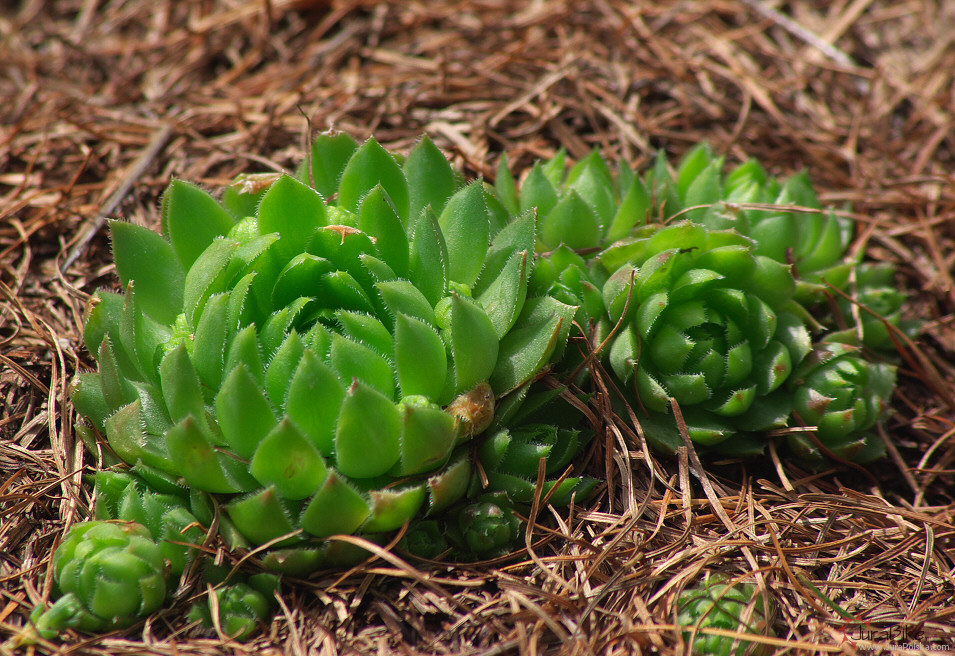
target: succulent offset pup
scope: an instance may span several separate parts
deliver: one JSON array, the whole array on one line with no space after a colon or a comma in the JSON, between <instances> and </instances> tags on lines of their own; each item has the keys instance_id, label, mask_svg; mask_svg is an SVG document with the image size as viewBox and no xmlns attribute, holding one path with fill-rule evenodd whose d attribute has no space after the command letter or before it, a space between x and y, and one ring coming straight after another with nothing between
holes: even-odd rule
<instances>
[{"instance_id":1,"label":"succulent offset pup","mask_svg":"<svg viewBox=\"0 0 955 656\"><path fill-rule=\"evenodd\" d=\"M870 430L883 415L894 387L894 367L853 356L854 375L829 376L812 404L805 404L804 376L791 375L810 352L827 353L834 341L882 349L894 346L888 325L913 335L914 325L899 318L904 295L890 288L892 266L861 263L847 252L852 232L852 221L823 209L805 173L777 182L753 159L724 176L722 159L703 144L688 152L673 176L662 154L641 180L624 162L615 175L597 150L568 169L563 152L534 166L518 189L504 159L495 186L502 203L513 212L537 209L541 218L537 248L541 256L531 280L532 293L550 295L577 308L576 321L590 333L591 343L632 396L649 441L670 451L683 444L671 399L680 406L690 438L725 455L752 455L764 451L766 429L823 424L815 442L806 434L790 440L796 455L819 461L825 455L865 461L881 455L880 441L872 438ZM829 286L852 294L884 319L842 300L839 315L832 315ZM839 416L840 431L830 429Z\"/></svg>"},{"instance_id":2,"label":"succulent offset pup","mask_svg":"<svg viewBox=\"0 0 955 656\"><path fill-rule=\"evenodd\" d=\"M192 184L174 181L163 198L162 234L114 220L111 229L116 267L126 294L100 292L94 297L85 332L88 349L97 356L99 371L78 375L71 394L76 406L105 437L110 449L154 489L187 492L195 516L210 521L208 494L223 508L218 523L235 544L274 546L262 556L268 568L299 573L338 562L341 555L324 538L341 533L386 534L422 513L433 515L462 499L472 478L471 448L464 443L483 432L493 419L495 399L531 382L564 347L575 308L546 296L529 298L526 285L533 266L536 225L531 214L512 220L480 180L464 186L441 153L425 138L403 164L372 139L360 146L345 135L325 135L316 140L311 159L298 175L249 176L225 193L224 206Z\"/></svg>"},{"instance_id":3,"label":"succulent offset pup","mask_svg":"<svg viewBox=\"0 0 955 656\"><path fill-rule=\"evenodd\" d=\"M32 630L19 637L18 644L31 644L38 637L49 639L68 627L90 632L103 632L125 627L160 608L166 597L166 576L161 549L146 527L134 522L114 521L89 521L75 525L67 532L54 553L52 565L57 592L61 595L50 609L38 607L31 617Z\"/></svg>"},{"instance_id":4,"label":"succulent offset pup","mask_svg":"<svg viewBox=\"0 0 955 656\"><path fill-rule=\"evenodd\" d=\"M733 656L751 653L760 653L758 646L754 647L753 642L714 633L708 633L706 629L721 629L745 634L762 635L772 635L772 630L762 600L757 594L756 586L750 583L732 583L724 576L707 572L702 582L681 592L677 601L677 624L682 627L684 640L692 641L693 653L722 656Z\"/></svg>"}]
</instances>

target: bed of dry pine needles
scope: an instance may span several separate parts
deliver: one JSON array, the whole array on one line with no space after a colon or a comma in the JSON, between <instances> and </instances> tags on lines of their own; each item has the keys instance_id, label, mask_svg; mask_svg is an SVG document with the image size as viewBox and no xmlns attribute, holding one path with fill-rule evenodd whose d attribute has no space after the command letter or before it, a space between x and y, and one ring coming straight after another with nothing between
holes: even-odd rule
<instances>
[{"instance_id":1,"label":"bed of dry pine needles","mask_svg":"<svg viewBox=\"0 0 955 656\"><path fill-rule=\"evenodd\" d=\"M913 293L909 313L926 321L923 335L904 349L893 413L883 427L891 456L873 467L803 471L771 453L758 462L721 462L684 451L675 458L646 453L632 429L592 407L600 432L586 467L608 483L597 498L566 513L537 509L526 549L498 562L461 566L406 562L386 553L349 572L331 572L285 586L276 618L245 645L229 642L184 620L189 599L204 590L181 590L181 602L120 635L91 637L68 632L62 643L37 646L35 653L104 654L597 654L682 653L687 646L674 626L676 594L709 570L758 584L756 603L773 602L772 637L759 638L766 653L897 653L955 649L955 286L952 278L955 232L955 9L941 0L683 0L679 2L618 0L450 0L401 2L274 0L30 0L1 4L0 17L0 643L50 591L49 555L66 526L89 517L90 493L81 476L98 465L75 438L67 387L73 373L93 364L80 339L84 301L95 289L115 285L104 219L119 216L154 227L160 193L174 175L218 189L239 172L294 168L310 135L333 127L404 152L426 133L468 174L492 178L503 152L518 171L564 147L573 158L598 148L641 168L663 147L673 159L704 139L734 163L755 155L777 176L808 168L825 201L851 203L860 227L856 244L872 258L899 263L899 283Z\"/></svg>"}]
</instances>

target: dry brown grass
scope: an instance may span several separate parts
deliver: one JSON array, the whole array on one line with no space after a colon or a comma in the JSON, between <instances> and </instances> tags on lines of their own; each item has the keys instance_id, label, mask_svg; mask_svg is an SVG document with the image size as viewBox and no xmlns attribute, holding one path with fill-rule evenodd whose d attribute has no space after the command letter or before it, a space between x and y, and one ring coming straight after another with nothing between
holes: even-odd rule
<instances>
[{"instance_id":1,"label":"dry brown grass","mask_svg":"<svg viewBox=\"0 0 955 656\"><path fill-rule=\"evenodd\" d=\"M518 170L562 146L579 157L595 146L640 168L662 147L675 157L703 139L734 161L757 155L775 175L806 167L827 201L851 200L861 226L858 244L870 257L899 263L902 284L914 294L910 313L927 321L922 339L906 348L894 413L884 428L894 456L868 470L805 472L775 457L752 463L699 463L693 453L653 460L626 426L606 426L592 466L609 480L608 493L568 517L542 511L535 537L557 537L528 553L485 566L449 567L380 559L344 576L339 571L286 587L278 617L248 645L227 644L183 621L184 602L119 636L73 636L37 652L132 654L290 653L589 654L680 653L682 639L673 626L675 594L706 569L753 581L778 607L767 649L792 653L902 651L903 644L952 649L955 642L955 482L955 288L952 277L955 231L955 12L950 2L861 0L774 2L767 0L683 0L679 2L456 0L379 3L358 0L26 1L0 8L0 498L0 638L15 631L34 604L49 595L48 553L66 526L87 516L90 495L80 476L96 464L74 437L67 387L72 373L92 364L81 340L82 307L89 292L115 284L102 219L112 215L155 226L158 196L173 175L217 187L239 172L294 166L311 131L334 127L405 151L426 132L468 173L492 177L502 152Z\"/></svg>"}]
</instances>

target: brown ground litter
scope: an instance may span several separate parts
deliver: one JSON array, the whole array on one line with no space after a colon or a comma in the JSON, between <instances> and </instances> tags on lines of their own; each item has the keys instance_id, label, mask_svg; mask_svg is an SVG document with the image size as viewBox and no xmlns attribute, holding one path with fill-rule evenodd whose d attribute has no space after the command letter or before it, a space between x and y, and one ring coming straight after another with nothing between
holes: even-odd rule
<instances>
[{"instance_id":1,"label":"brown ground litter","mask_svg":"<svg viewBox=\"0 0 955 656\"><path fill-rule=\"evenodd\" d=\"M928 0L682 0L678 2L609 0L446 0L379 3L366 0L128 0L25 0L1 4L0 25L0 640L9 636L50 589L49 553L65 527L87 516L90 498L80 476L97 463L75 440L66 389L73 373L92 365L80 338L86 295L115 283L103 221L111 216L156 226L158 198L172 176L218 188L240 172L295 167L311 134L333 127L405 151L425 132L467 173L492 178L502 153L518 171L563 146L576 158L597 147L640 168L662 147L674 159L702 139L735 162L754 155L776 176L807 168L826 202L851 202L861 228L856 244L872 258L899 264L899 283L913 293L910 314L927 320L921 339L905 346L894 413L884 426L892 457L864 470L803 471L773 455L750 463L699 462L695 454L649 459L626 426L605 426L589 466L609 480L608 492L568 515L540 510L533 550L487 565L451 567L381 558L349 573L333 572L285 588L279 616L246 645L225 642L183 620L189 596L145 624L110 637L67 635L61 647L40 646L37 653L136 654L290 653L585 654L681 653L684 646L674 625L676 593L706 569L751 581L777 606L767 652L822 653L951 649L955 643L955 326L955 222L955 4Z\"/></svg>"}]
</instances>

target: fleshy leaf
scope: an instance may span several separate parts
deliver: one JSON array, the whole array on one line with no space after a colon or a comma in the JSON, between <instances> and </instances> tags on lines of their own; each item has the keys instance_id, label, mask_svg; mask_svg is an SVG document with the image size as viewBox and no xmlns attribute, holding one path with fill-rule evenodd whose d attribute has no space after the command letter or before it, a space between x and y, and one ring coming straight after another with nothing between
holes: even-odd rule
<instances>
[{"instance_id":1,"label":"fleshy leaf","mask_svg":"<svg viewBox=\"0 0 955 656\"><path fill-rule=\"evenodd\" d=\"M370 138L355 152L347 164L341 176L338 189L340 206L352 212L358 212L363 198L379 183L391 200L403 222L410 214L410 203L408 187L403 172L393 156L386 151L374 138Z\"/></svg>"},{"instance_id":2,"label":"fleshy leaf","mask_svg":"<svg viewBox=\"0 0 955 656\"><path fill-rule=\"evenodd\" d=\"M472 183L452 196L440 215L439 222L446 243L448 256L448 280L470 286L476 282L481 272L490 241L490 229L487 206L481 180Z\"/></svg>"},{"instance_id":3,"label":"fleshy leaf","mask_svg":"<svg viewBox=\"0 0 955 656\"><path fill-rule=\"evenodd\" d=\"M345 382L357 379L369 385L390 398L394 397L395 387L394 374L390 362L370 348L333 332L329 362Z\"/></svg>"},{"instance_id":4,"label":"fleshy leaf","mask_svg":"<svg viewBox=\"0 0 955 656\"><path fill-rule=\"evenodd\" d=\"M337 534L351 534L364 523L370 514L370 507L364 496L356 490L334 470L330 469L324 483L308 504L301 518L301 526L307 532L318 537L326 537Z\"/></svg>"},{"instance_id":5,"label":"fleshy leaf","mask_svg":"<svg viewBox=\"0 0 955 656\"><path fill-rule=\"evenodd\" d=\"M228 494L248 491L256 487L256 482L247 473L246 465L230 457L218 453L201 429L199 423L190 415L177 424L166 433L166 441L171 456L181 474L191 486L207 492Z\"/></svg>"},{"instance_id":6,"label":"fleshy leaf","mask_svg":"<svg viewBox=\"0 0 955 656\"><path fill-rule=\"evenodd\" d=\"M341 405L335 439L335 450L338 469L347 476L358 478L366 478L384 474L396 464L400 456L401 417L398 408L392 400L366 384L356 380L349 389Z\"/></svg>"},{"instance_id":7,"label":"fleshy leaf","mask_svg":"<svg viewBox=\"0 0 955 656\"><path fill-rule=\"evenodd\" d=\"M271 405L265 397L258 383L244 364L234 368L222 385L215 402L219 426L226 441L239 457L248 459L253 455L259 443L275 425L276 417Z\"/></svg>"},{"instance_id":8,"label":"fleshy leaf","mask_svg":"<svg viewBox=\"0 0 955 656\"><path fill-rule=\"evenodd\" d=\"M171 325L182 310L185 273L172 246L157 233L144 227L120 221L110 221L110 228L114 257L121 284L125 289L131 281L135 281L142 309L159 322Z\"/></svg>"},{"instance_id":9,"label":"fleshy leaf","mask_svg":"<svg viewBox=\"0 0 955 656\"><path fill-rule=\"evenodd\" d=\"M561 198L549 212L540 219L540 238L544 245L552 249L563 243L573 249L593 248L599 244L600 230L600 220L592 207L581 198L575 190L571 190Z\"/></svg>"},{"instance_id":10,"label":"fleshy leaf","mask_svg":"<svg viewBox=\"0 0 955 656\"><path fill-rule=\"evenodd\" d=\"M160 367L160 377L163 396L172 419L178 421L190 415L196 418L204 417L205 409L200 379L184 346L181 345L165 356Z\"/></svg>"},{"instance_id":11,"label":"fleshy leaf","mask_svg":"<svg viewBox=\"0 0 955 656\"><path fill-rule=\"evenodd\" d=\"M433 399L438 397L443 389L447 371L447 359L444 343L433 327L420 320L405 314L398 314L395 323L394 347L395 355L395 367L402 396L415 395L422 395Z\"/></svg>"},{"instance_id":12,"label":"fleshy leaf","mask_svg":"<svg viewBox=\"0 0 955 656\"><path fill-rule=\"evenodd\" d=\"M313 445L289 420L285 419L279 423L260 442L249 464L249 472L263 485L273 485L285 497L292 500L304 499L314 493L324 481L327 475L327 467L321 455Z\"/></svg>"},{"instance_id":13,"label":"fleshy leaf","mask_svg":"<svg viewBox=\"0 0 955 656\"><path fill-rule=\"evenodd\" d=\"M208 193L195 185L175 178L165 191L162 201L162 231L169 239L184 269L188 270L200 255L215 238L226 235L234 223L232 216Z\"/></svg>"},{"instance_id":14,"label":"fleshy leaf","mask_svg":"<svg viewBox=\"0 0 955 656\"><path fill-rule=\"evenodd\" d=\"M352 137L345 133L329 133L320 134L313 143L310 157L304 164L298 175L299 180L312 187L324 198L331 198L337 191L339 181L347 163L358 146Z\"/></svg>"},{"instance_id":15,"label":"fleshy leaf","mask_svg":"<svg viewBox=\"0 0 955 656\"><path fill-rule=\"evenodd\" d=\"M455 293L451 295L450 312L450 327L445 330L445 337L451 352L455 384L455 393L460 393L471 389L488 379L498 358L499 343L494 326L483 309L475 301Z\"/></svg>"},{"instance_id":16,"label":"fleshy leaf","mask_svg":"<svg viewBox=\"0 0 955 656\"><path fill-rule=\"evenodd\" d=\"M409 269L409 278L416 288L421 292L433 307L447 293L449 274L448 249L436 215L430 207L426 207L417 217L412 234Z\"/></svg>"},{"instance_id":17,"label":"fleshy leaf","mask_svg":"<svg viewBox=\"0 0 955 656\"><path fill-rule=\"evenodd\" d=\"M309 243L315 231L326 224L324 199L315 190L290 176L284 175L272 185L263 197L259 207L258 218L260 234L277 233L281 236L271 249L284 264L303 251L304 246Z\"/></svg>"},{"instance_id":18,"label":"fleshy leaf","mask_svg":"<svg viewBox=\"0 0 955 656\"><path fill-rule=\"evenodd\" d=\"M361 530L373 533L397 530L416 515L425 502L427 494L424 484L398 490L384 489L370 492L371 504L371 515Z\"/></svg>"},{"instance_id":19,"label":"fleshy leaf","mask_svg":"<svg viewBox=\"0 0 955 656\"><path fill-rule=\"evenodd\" d=\"M429 137L423 136L421 140L410 153L404 165L404 172L407 178L410 201L410 216L417 216L424 207L430 205L436 214L441 214L445 204L453 195L458 186L458 181L453 169L445 156L433 143Z\"/></svg>"},{"instance_id":20,"label":"fleshy leaf","mask_svg":"<svg viewBox=\"0 0 955 656\"><path fill-rule=\"evenodd\" d=\"M358 214L358 228L367 234L375 235L377 249L381 257L398 276L407 276L410 253L406 230L387 195L380 185L376 185L363 199Z\"/></svg>"},{"instance_id":21,"label":"fleshy leaf","mask_svg":"<svg viewBox=\"0 0 955 656\"><path fill-rule=\"evenodd\" d=\"M434 404L404 402L398 406L402 413L401 455L398 466L393 473L398 476L415 474L438 467L446 461L455 443L456 434L454 418L439 406Z\"/></svg>"},{"instance_id":22,"label":"fleshy leaf","mask_svg":"<svg viewBox=\"0 0 955 656\"><path fill-rule=\"evenodd\" d=\"M333 371L319 359L311 349L307 348L289 385L286 407L288 415L323 455L328 456L333 453L335 429L341 403L345 396L345 388Z\"/></svg>"}]
</instances>

